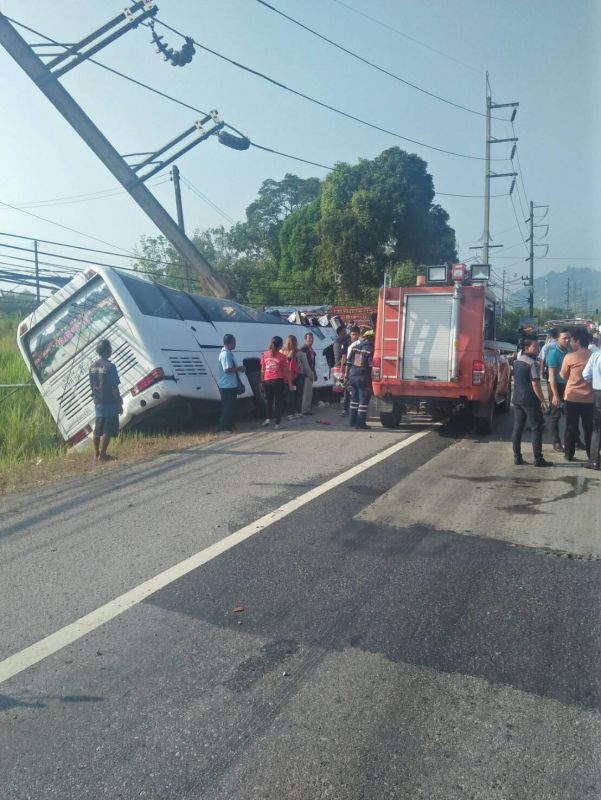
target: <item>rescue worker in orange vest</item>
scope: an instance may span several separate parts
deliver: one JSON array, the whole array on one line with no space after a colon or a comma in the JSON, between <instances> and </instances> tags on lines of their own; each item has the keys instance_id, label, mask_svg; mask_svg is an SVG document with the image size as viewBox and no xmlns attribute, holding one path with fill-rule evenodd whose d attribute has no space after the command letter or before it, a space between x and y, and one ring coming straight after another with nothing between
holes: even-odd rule
<instances>
[{"instance_id":1,"label":"rescue worker in orange vest","mask_svg":"<svg viewBox=\"0 0 601 800\"><path fill-rule=\"evenodd\" d=\"M351 392L350 413L350 425L359 430L368 429L367 417L369 402L372 395L371 372L374 348L374 330L365 330L359 341L349 353L347 365Z\"/></svg>"}]
</instances>

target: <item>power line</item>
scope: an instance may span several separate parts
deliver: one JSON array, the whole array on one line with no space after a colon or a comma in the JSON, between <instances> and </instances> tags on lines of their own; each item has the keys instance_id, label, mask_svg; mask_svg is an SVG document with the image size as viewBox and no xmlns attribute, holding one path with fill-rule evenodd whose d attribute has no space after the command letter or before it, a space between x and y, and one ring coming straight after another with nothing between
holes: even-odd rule
<instances>
[{"instance_id":1,"label":"power line","mask_svg":"<svg viewBox=\"0 0 601 800\"><path fill-rule=\"evenodd\" d=\"M391 31L406 39L415 43L452 61L463 66L468 69L481 75L484 71L476 68L427 44L384 22L357 9L341 0L332 0L335 2L353 12L373 22L378 25Z\"/></svg>"},{"instance_id":2,"label":"power line","mask_svg":"<svg viewBox=\"0 0 601 800\"><path fill-rule=\"evenodd\" d=\"M235 224L235 220L205 195L180 172L180 177L183 183L196 195L231 224Z\"/></svg>"},{"instance_id":3,"label":"power line","mask_svg":"<svg viewBox=\"0 0 601 800\"><path fill-rule=\"evenodd\" d=\"M109 198L118 195L127 193L125 189L108 189L94 192L65 196L44 200L21 203L14 203L15 208L21 209L26 208L35 208L48 206L65 205L93 200ZM162 185L169 181L169 177L165 176L161 180L148 184L154 187Z\"/></svg>"},{"instance_id":4,"label":"power line","mask_svg":"<svg viewBox=\"0 0 601 800\"><path fill-rule=\"evenodd\" d=\"M454 107L479 116L486 116L485 113L472 109L443 97L421 87L393 73L361 56L288 15L263 0L255 0L261 5L336 48L359 61L397 81L428 96Z\"/></svg>"},{"instance_id":5,"label":"power line","mask_svg":"<svg viewBox=\"0 0 601 800\"><path fill-rule=\"evenodd\" d=\"M401 140L406 141L421 147L454 156L471 160L484 161L483 157L474 156L444 149L415 140L375 124L316 99L258 71L220 53L193 39L194 45L222 60L246 72L262 79L286 91L353 121ZM161 20L156 19L154 21L184 39L185 35ZM492 159L496 161L503 161L507 159Z\"/></svg>"},{"instance_id":6,"label":"power line","mask_svg":"<svg viewBox=\"0 0 601 800\"><path fill-rule=\"evenodd\" d=\"M94 59L90 58L90 62L105 69L121 78L137 85L159 95L165 99L202 114L206 116L206 112L173 96L160 91L149 85L131 77ZM341 168L324 164L287 153L254 142L249 140L252 147L272 154L328 170L332 171L336 171ZM58 46L62 46L53 39L15 20L11 19L10 21L16 24ZM451 196L471 198L482 198L484 195L476 195L435 192L440 196ZM240 135L244 135L230 124L226 123L226 126ZM504 196L503 194L490 196L497 197ZM170 28L164 23L160 23L164 26ZM476 158L469 156L464 156L468 158ZM495 160L507 160L505 159L492 159ZM220 209L214 208L220 213ZM203 198L210 202L208 198ZM407 141L414 141L407 139Z\"/></svg>"},{"instance_id":7,"label":"power line","mask_svg":"<svg viewBox=\"0 0 601 800\"><path fill-rule=\"evenodd\" d=\"M74 229L52 220L50 220L34 213L5 202L0 200L0 205L4 206L37 219L85 237L112 247L128 252L123 248L101 239Z\"/></svg>"}]
</instances>

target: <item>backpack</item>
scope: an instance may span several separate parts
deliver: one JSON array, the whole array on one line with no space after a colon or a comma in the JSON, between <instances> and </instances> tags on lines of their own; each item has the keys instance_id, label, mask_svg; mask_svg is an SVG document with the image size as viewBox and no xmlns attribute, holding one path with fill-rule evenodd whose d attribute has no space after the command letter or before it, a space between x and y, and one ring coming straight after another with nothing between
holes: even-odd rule
<instances>
[{"instance_id":1,"label":"backpack","mask_svg":"<svg viewBox=\"0 0 601 800\"><path fill-rule=\"evenodd\" d=\"M335 359L333 343L324 348L323 355L329 368L334 367L335 363Z\"/></svg>"}]
</instances>

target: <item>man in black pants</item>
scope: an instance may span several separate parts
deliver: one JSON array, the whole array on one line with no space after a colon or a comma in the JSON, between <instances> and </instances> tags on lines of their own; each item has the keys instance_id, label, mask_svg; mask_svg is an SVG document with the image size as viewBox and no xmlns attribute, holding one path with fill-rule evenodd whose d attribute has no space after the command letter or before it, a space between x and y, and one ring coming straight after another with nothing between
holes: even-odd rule
<instances>
[{"instance_id":1,"label":"man in black pants","mask_svg":"<svg viewBox=\"0 0 601 800\"><path fill-rule=\"evenodd\" d=\"M540 467L552 466L551 462L544 460L542 452L542 433L544 425L543 411L548 407L542 392L540 380L540 367L537 360L540 347L538 339L525 337L522 352L513 365L514 381L514 391L513 395L514 413L514 424L512 440L514 459L515 465L522 465L526 463L523 459L521 451L521 440L525 425L527 420L532 430L532 444L535 466Z\"/></svg>"}]
</instances>

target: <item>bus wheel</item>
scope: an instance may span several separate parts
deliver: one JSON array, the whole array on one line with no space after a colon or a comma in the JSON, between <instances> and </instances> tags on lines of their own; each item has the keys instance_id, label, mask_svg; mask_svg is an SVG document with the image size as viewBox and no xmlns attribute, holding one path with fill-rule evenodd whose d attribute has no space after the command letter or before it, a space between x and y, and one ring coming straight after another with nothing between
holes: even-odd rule
<instances>
[{"instance_id":1,"label":"bus wheel","mask_svg":"<svg viewBox=\"0 0 601 800\"><path fill-rule=\"evenodd\" d=\"M402 416L402 410L400 406L395 404L392 410L387 412L380 412L380 420L383 427L390 428L398 428L400 424Z\"/></svg>"},{"instance_id":2,"label":"bus wheel","mask_svg":"<svg viewBox=\"0 0 601 800\"><path fill-rule=\"evenodd\" d=\"M490 434L492 431L495 406L494 399L485 404L478 404L479 408L479 415L477 416L473 414L475 433L483 435Z\"/></svg>"},{"instance_id":3,"label":"bus wheel","mask_svg":"<svg viewBox=\"0 0 601 800\"><path fill-rule=\"evenodd\" d=\"M267 403L262 384L260 372L256 371L247 373L247 378L252 390L255 407L258 415L265 418L267 413Z\"/></svg>"}]
</instances>

